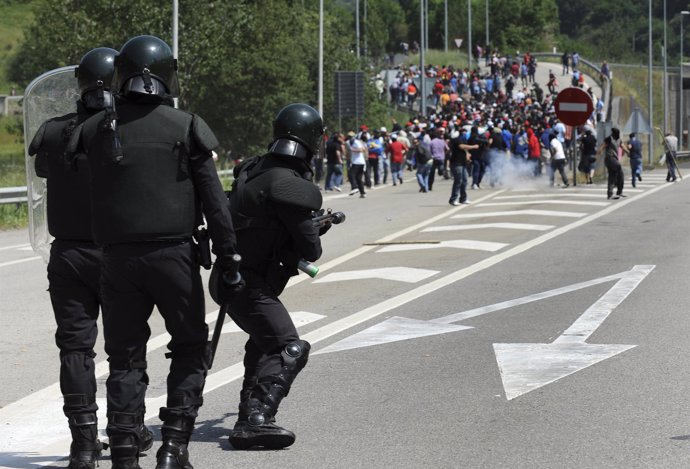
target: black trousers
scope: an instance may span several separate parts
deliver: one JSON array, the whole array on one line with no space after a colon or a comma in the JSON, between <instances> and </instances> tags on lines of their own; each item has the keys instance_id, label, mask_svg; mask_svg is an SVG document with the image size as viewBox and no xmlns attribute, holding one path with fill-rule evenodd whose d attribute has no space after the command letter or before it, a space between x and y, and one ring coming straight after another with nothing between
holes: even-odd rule
<instances>
[{"instance_id":1,"label":"black trousers","mask_svg":"<svg viewBox=\"0 0 690 469\"><path fill-rule=\"evenodd\" d=\"M167 381L168 402L166 407L161 408L160 415L161 420L181 418L193 421L202 402L201 398L207 372L208 327L205 321L204 291L192 241L177 242L152 242L112 245L104 248L101 283L105 345L110 364L110 375L106 383L108 412L139 413L144 410L144 399L148 381L146 370L146 344L150 336L150 329L147 322L155 305L164 318L166 329L171 336L168 346L171 363ZM119 428L109 420L108 434L118 433Z\"/></svg>"},{"instance_id":2,"label":"black trousers","mask_svg":"<svg viewBox=\"0 0 690 469\"><path fill-rule=\"evenodd\" d=\"M440 177L443 175L445 161L441 160L433 159L433 164L431 170L429 174L428 183L428 188L431 192L435 178L437 172Z\"/></svg>"},{"instance_id":3,"label":"black trousers","mask_svg":"<svg viewBox=\"0 0 690 469\"><path fill-rule=\"evenodd\" d=\"M372 185L377 185L380 183L380 179L378 162L378 158L367 158L366 160L365 183L368 188L371 188ZM373 171L373 177L372 173Z\"/></svg>"},{"instance_id":4,"label":"black trousers","mask_svg":"<svg viewBox=\"0 0 690 469\"><path fill-rule=\"evenodd\" d=\"M97 322L100 302L99 285L101 257L101 249L91 242L69 241L56 239L52 244L48 270L49 290L57 327L54 339L60 351L60 387L63 395L81 395L91 399L80 404L77 399L63 409L68 417L72 412L95 412L98 408L94 400L97 387L95 378L94 347L98 332Z\"/></svg>"},{"instance_id":5,"label":"black trousers","mask_svg":"<svg viewBox=\"0 0 690 469\"><path fill-rule=\"evenodd\" d=\"M245 379L256 377L259 382L265 381L267 377L280 375L282 364L281 352L286 345L299 339L297 331L287 310L273 290L261 276L251 271L242 270L242 275L246 282L246 288L234 298L230 305L230 316L237 325L248 334L249 338L245 345L245 355L244 359L245 373Z\"/></svg>"},{"instance_id":6,"label":"black trousers","mask_svg":"<svg viewBox=\"0 0 690 469\"><path fill-rule=\"evenodd\" d=\"M610 197L613 195L613 188L616 187L616 195L621 195L623 191L624 181L624 176L622 168L619 166L615 168L608 168L608 177L607 196Z\"/></svg>"}]
</instances>

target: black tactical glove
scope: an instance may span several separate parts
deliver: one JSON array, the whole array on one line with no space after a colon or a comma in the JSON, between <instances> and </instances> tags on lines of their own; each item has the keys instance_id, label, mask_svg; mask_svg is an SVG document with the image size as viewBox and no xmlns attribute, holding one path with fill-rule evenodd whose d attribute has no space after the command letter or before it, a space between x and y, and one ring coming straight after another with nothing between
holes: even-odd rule
<instances>
[{"instance_id":1,"label":"black tactical glove","mask_svg":"<svg viewBox=\"0 0 690 469\"><path fill-rule=\"evenodd\" d=\"M245 283L238 270L240 265L241 257L237 254L229 255L219 256L214 264L209 281L209 291L213 300L220 306L231 301L234 296L244 288Z\"/></svg>"},{"instance_id":2,"label":"black tactical glove","mask_svg":"<svg viewBox=\"0 0 690 469\"><path fill-rule=\"evenodd\" d=\"M313 212L313 216L315 224L319 231L318 232L319 236L321 236L327 232L331 228L332 224L329 219L317 221L318 217L323 217L325 213L325 209L320 209L320 210Z\"/></svg>"},{"instance_id":3,"label":"black tactical glove","mask_svg":"<svg viewBox=\"0 0 690 469\"><path fill-rule=\"evenodd\" d=\"M327 232L329 231L332 226L332 223L329 221L323 222L324 223L319 226L319 236L321 236Z\"/></svg>"}]
</instances>

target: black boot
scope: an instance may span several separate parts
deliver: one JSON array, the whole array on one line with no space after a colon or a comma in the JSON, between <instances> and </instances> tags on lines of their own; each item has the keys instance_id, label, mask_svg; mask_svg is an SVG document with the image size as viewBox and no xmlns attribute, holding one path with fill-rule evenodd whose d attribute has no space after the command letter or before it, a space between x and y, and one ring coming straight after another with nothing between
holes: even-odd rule
<instances>
[{"instance_id":1,"label":"black boot","mask_svg":"<svg viewBox=\"0 0 690 469\"><path fill-rule=\"evenodd\" d=\"M303 369L307 362L311 344L305 341L299 340L294 342L287 344L281 352L282 367L280 373L276 376L268 376L260 379L251 391L251 396L240 404L238 419L229 437L230 442L234 448L242 450L257 446L261 446L270 449L278 449L287 447L294 444L296 434L275 424L275 416L282 399L287 396L291 386L298 373Z\"/></svg>"},{"instance_id":2,"label":"black boot","mask_svg":"<svg viewBox=\"0 0 690 469\"><path fill-rule=\"evenodd\" d=\"M295 434L292 432L275 424L274 412L263 406L262 402L257 399L251 399L241 403L237 421L229 437L229 441L235 449L244 450L257 446L263 447L269 449L279 449L287 447L293 444L295 440Z\"/></svg>"},{"instance_id":3,"label":"black boot","mask_svg":"<svg viewBox=\"0 0 690 469\"><path fill-rule=\"evenodd\" d=\"M152 448L153 444L153 435L151 431L143 423L143 415L142 418L142 422L138 429L139 452L142 453Z\"/></svg>"},{"instance_id":4,"label":"black boot","mask_svg":"<svg viewBox=\"0 0 690 469\"><path fill-rule=\"evenodd\" d=\"M156 469L194 469L189 461L188 444L190 438L194 427L194 420L190 418L178 417L167 417L161 428L163 443L157 453L157 462Z\"/></svg>"},{"instance_id":5,"label":"black boot","mask_svg":"<svg viewBox=\"0 0 690 469\"><path fill-rule=\"evenodd\" d=\"M157 454L157 462L156 469L193 469L193 467L189 461L189 454L187 448L187 444L171 440L166 440L158 451Z\"/></svg>"},{"instance_id":6,"label":"black boot","mask_svg":"<svg viewBox=\"0 0 690 469\"><path fill-rule=\"evenodd\" d=\"M86 413L74 413L68 418L72 439L70 450L68 469L95 469L99 456L100 458L103 446L98 439L97 418L95 413L90 412Z\"/></svg>"},{"instance_id":7,"label":"black boot","mask_svg":"<svg viewBox=\"0 0 690 469\"><path fill-rule=\"evenodd\" d=\"M112 469L141 469L138 463L139 455L139 446L137 437L132 435L118 435L110 435L110 449L111 453Z\"/></svg>"}]
</instances>

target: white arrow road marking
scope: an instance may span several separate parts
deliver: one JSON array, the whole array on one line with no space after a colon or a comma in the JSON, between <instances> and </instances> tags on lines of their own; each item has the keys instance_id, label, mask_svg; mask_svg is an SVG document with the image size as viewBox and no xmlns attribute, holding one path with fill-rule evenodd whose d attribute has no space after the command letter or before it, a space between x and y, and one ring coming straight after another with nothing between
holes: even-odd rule
<instances>
[{"instance_id":1,"label":"white arrow road marking","mask_svg":"<svg viewBox=\"0 0 690 469\"><path fill-rule=\"evenodd\" d=\"M588 213L576 212L541 210L534 210L528 209L530 210L498 211L500 212L476 213L460 214L452 216L451 218L456 219L479 218L490 217L513 216L521 216L528 215L561 217L572 218L580 218L585 217Z\"/></svg>"},{"instance_id":2,"label":"white arrow road marking","mask_svg":"<svg viewBox=\"0 0 690 469\"><path fill-rule=\"evenodd\" d=\"M366 253L372 250L376 247L376 243L383 243L395 240L405 235L419 230L440 220L446 219L451 214L468 207L467 205L462 205L457 207L451 208L429 219L384 237L377 240L371 245L366 245L356 249L346 254L323 264L319 265L319 273L322 273L350 260ZM292 277L288 283L286 288L288 288L312 278L305 274ZM490 199L506 191L500 190L496 192L479 198L475 203L478 203L484 200Z\"/></svg>"},{"instance_id":3,"label":"white arrow road marking","mask_svg":"<svg viewBox=\"0 0 690 469\"><path fill-rule=\"evenodd\" d=\"M497 251L509 245L504 243L489 242L470 240L450 240L448 241L441 241L440 243L428 244L411 244L393 245L387 246L377 251L378 253L389 252L393 252L434 249L446 248L450 248L474 250L493 252Z\"/></svg>"},{"instance_id":4,"label":"white arrow road marking","mask_svg":"<svg viewBox=\"0 0 690 469\"><path fill-rule=\"evenodd\" d=\"M428 321L411 319L394 316L378 324L322 349L311 355L347 350L398 341L464 330L473 328L468 326L440 324Z\"/></svg>"},{"instance_id":5,"label":"white arrow road marking","mask_svg":"<svg viewBox=\"0 0 690 469\"><path fill-rule=\"evenodd\" d=\"M554 225L529 224L519 223L486 223L482 224L458 225L437 226L424 229L422 232L432 232L455 231L463 230L482 229L490 228L491 229L514 229L521 230L544 231L554 228Z\"/></svg>"},{"instance_id":6,"label":"white arrow road marking","mask_svg":"<svg viewBox=\"0 0 690 469\"><path fill-rule=\"evenodd\" d=\"M636 346L634 345L589 344L585 342L613 311L639 284L652 270L654 266L636 266L622 277L612 288L591 306L560 336L551 344L493 344L507 399L510 400L621 353Z\"/></svg>"},{"instance_id":7,"label":"white arrow road marking","mask_svg":"<svg viewBox=\"0 0 690 469\"><path fill-rule=\"evenodd\" d=\"M448 315L443 317L426 321L394 317L333 344L311 355L346 350L431 335L468 329L462 325L458 330L455 325L449 330L441 328L440 325L446 325L493 312L561 295L600 284L623 278L630 272L626 271L621 273L570 285L502 302Z\"/></svg>"},{"instance_id":8,"label":"white arrow road marking","mask_svg":"<svg viewBox=\"0 0 690 469\"><path fill-rule=\"evenodd\" d=\"M500 206L528 205L543 204L573 205L588 206L606 206L610 205L610 202L587 201L565 200L556 200L544 199L542 200L535 200L511 202L494 202L488 203L486 202L479 204L481 207Z\"/></svg>"},{"instance_id":9,"label":"white arrow road marking","mask_svg":"<svg viewBox=\"0 0 690 469\"><path fill-rule=\"evenodd\" d=\"M405 267L390 267L386 268L369 269L332 273L314 281L313 283L322 283L352 280L376 279L391 280L409 283L416 283L426 279L438 273L438 271Z\"/></svg>"},{"instance_id":10,"label":"white arrow road marking","mask_svg":"<svg viewBox=\"0 0 690 469\"><path fill-rule=\"evenodd\" d=\"M0 267L3 267L22 263L41 259L43 258L40 256L35 256L37 257L33 257L25 258L17 260L0 263Z\"/></svg>"}]
</instances>

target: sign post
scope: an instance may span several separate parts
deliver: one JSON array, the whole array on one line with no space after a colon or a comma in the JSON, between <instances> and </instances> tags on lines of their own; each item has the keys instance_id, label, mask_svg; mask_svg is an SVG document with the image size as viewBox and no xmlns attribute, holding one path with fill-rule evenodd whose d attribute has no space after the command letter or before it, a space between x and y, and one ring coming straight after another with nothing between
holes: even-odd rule
<instances>
[{"instance_id":1,"label":"sign post","mask_svg":"<svg viewBox=\"0 0 690 469\"><path fill-rule=\"evenodd\" d=\"M585 124L592 114L594 110L592 99L585 91L577 87L570 87L559 92L554 103L555 111L558 118L563 123L574 127L573 141L575 142L573 154L573 182L575 187L577 184L577 175L576 173L578 164L577 139L577 127Z\"/></svg>"}]
</instances>

